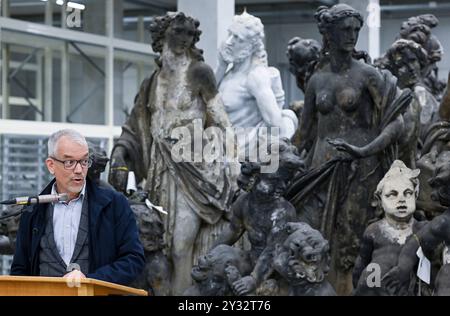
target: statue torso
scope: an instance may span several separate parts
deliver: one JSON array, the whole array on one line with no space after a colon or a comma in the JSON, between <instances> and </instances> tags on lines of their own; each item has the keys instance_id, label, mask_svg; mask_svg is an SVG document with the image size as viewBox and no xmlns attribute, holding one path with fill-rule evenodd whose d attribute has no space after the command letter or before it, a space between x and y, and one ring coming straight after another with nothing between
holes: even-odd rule
<instances>
[{"instance_id":1,"label":"statue torso","mask_svg":"<svg viewBox=\"0 0 450 316\"><path fill-rule=\"evenodd\" d=\"M170 72L159 72L155 79L156 81L154 91L151 91L155 94L153 103L149 104L152 121L151 126L153 136L166 137L170 136L174 128L181 127L187 127L191 129L194 119L200 119L204 121L206 109L203 101L200 95L195 95L187 79L188 77L189 64L184 65L180 65Z\"/></svg>"},{"instance_id":2,"label":"statue torso","mask_svg":"<svg viewBox=\"0 0 450 316\"><path fill-rule=\"evenodd\" d=\"M261 115L255 98L250 93L247 86L247 80L248 72L231 72L226 74L220 83L219 87L219 91L221 94L225 109L229 117L231 124L236 127L255 127L264 126L265 124Z\"/></svg>"},{"instance_id":3,"label":"statue torso","mask_svg":"<svg viewBox=\"0 0 450 316\"><path fill-rule=\"evenodd\" d=\"M373 126L372 122L374 110L374 106L366 84L367 80L364 77L364 73L360 71L356 67L352 67L344 73L335 73L326 69L319 71L315 74L314 105L317 117L317 139L313 161L314 166L318 166L339 154L326 140L328 138L332 139L339 138L344 140L353 145L360 146L366 145L376 137L377 133L377 129Z\"/></svg>"}]
</instances>

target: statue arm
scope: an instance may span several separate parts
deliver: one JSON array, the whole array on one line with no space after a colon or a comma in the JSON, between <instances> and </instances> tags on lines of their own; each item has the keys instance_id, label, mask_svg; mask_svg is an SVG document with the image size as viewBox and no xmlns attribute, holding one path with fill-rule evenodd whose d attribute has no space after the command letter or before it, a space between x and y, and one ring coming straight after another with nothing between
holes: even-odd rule
<instances>
[{"instance_id":1,"label":"statue arm","mask_svg":"<svg viewBox=\"0 0 450 316\"><path fill-rule=\"evenodd\" d=\"M139 126L144 126L149 129L150 126L149 121L148 112L146 107L153 74L152 78L144 80L135 99L134 106L130 115L125 123L122 127L122 133L114 147L111 154L109 181L117 191L125 192L126 184L129 170L133 170L139 183L145 176L145 171L142 146L142 137L150 138L146 141L151 142L150 131L146 137L139 132Z\"/></svg>"},{"instance_id":2,"label":"statue arm","mask_svg":"<svg viewBox=\"0 0 450 316\"><path fill-rule=\"evenodd\" d=\"M273 267L271 263L275 249L276 248L271 246L267 246L260 255L257 260L254 268L251 275L255 281L257 288L262 284L262 282L269 278L273 271L274 271Z\"/></svg>"},{"instance_id":3,"label":"statue arm","mask_svg":"<svg viewBox=\"0 0 450 316\"><path fill-rule=\"evenodd\" d=\"M362 273L364 270L370 263L372 259L372 254L374 249L373 240L370 234L366 231L362 239L359 255L356 260L352 275L353 287L356 289L357 286Z\"/></svg>"},{"instance_id":4,"label":"statue arm","mask_svg":"<svg viewBox=\"0 0 450 316\"><path fill-rule=\"evenodd\" d=\"M385 149L398 139L398 137L401 133L404 128L404 122L402 116L398 116L395 120L388 124L374 140L365 146L361 147L361 157L366 157L374 155L379 153Z\"/></svg>"},{"instance_id":5,"label":"statue arm","mask_svg":"<svg viewBox=\"0 0 450 316\"><path fill-rule=\"evenodd\" d=\"M225 111L223 103L217 89L215 76L211 68L205 62L196 62L189 71L188 77L194 91L196 91L202 98L206 105L207 119L206 126L215 126L221 128L225 128L231 126L227 113Z\"/></svg>"},{"instance_id":6,"label":"statue arm","mask_svg":"<svg viewBox=\"0 0 450 316\"><path fill-rule=\"evenodd\" d=\"M361 148L363 158L364 157L371 156L377 154L395 142L402 133L405 127L405 124L402 115L398 114L396 118L386 125L386 126L374 140ZM374 70L370 68L368 76L367 89L373 100L374 107L380 107L383 102L386 87L385 80L386 80L378 70Z\"/></svg>"},{"instance_id":7,"label":"statue arm","mask_svg":"<svg viewBox=\"0 0 450 316\"><path fill-rule=\"evenodd\" d=\"M299 134L299 145L298 149L300 154L304 150L309 151L312 147L316 137L317 131L317 115L315 103L315 91L314 76L310 81L306 89L305 98L302 115L301 118Z\"/></svg>"},{"instance_id":8,"label":"statue arm","mask_svg":"<svg viewBox=\"0 0 450 316\"><path fill-rule=\"evenodd\" d=\"M239 212L238 208L240 203L236 201L234 205L232 206L231 211L232 213L230 222L224 229L217 239L213 244L212 249L221 244L232 245L238 241L243 234L245 230L242 219Z\"/></svg>"},{"instance_id":9,"label":"statue arm","mask_svg":"<svg viewBox=\"0 0 450 316\"><path fill-rule=\"evenodd\" d=\"M251 95L253 95L255 98L262 117L265 122L267 126L283 128L282 113L277 103L272 87L270 75L266 67L258 66L249 73L247 80L247 86Z\"/></svg>"}]
</instances>

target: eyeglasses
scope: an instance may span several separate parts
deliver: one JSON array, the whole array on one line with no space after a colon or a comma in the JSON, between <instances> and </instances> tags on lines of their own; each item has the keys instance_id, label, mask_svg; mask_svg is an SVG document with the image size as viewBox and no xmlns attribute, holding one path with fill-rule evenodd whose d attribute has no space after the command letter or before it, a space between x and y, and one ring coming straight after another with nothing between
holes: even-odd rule
<instances>
[{"instance_id":1,"label":"eyeglasses","mask_svg":"<svg viewBox=\"0 0 450 316\"><path fill-rule=\"evenodd\" d=\"M68 170L75 169L78 163L80 164L82 168L87 168L91 167L92 163L92 160L89 158L78 160L60 160L56 158L51 156L50 158L54 160L63 164L64 165L64 169Z\"/></svg>"}]
</instances>

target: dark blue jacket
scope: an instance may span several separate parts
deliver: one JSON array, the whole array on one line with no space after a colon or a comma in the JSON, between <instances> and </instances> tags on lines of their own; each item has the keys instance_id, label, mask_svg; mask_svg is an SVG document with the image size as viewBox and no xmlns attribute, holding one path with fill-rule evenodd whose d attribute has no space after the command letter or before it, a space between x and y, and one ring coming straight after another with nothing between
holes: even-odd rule
<instances>
[{"instance_id":1,"label":"dark blue jacket","mask_svg":"<svg viewBox=\"0 0 450 316\"><path fill-rule=\"evenodd\" d=\"M139 237L135 218L126 198L121 194L112 190L99 187L87 179L86 189L88 198L89 232L89 269L87 277L124 285L128 285L138 277L144 268L145 262L144 252ZM16 247L11 270L11 275L18 275L39 276L39 263L40 241L45 229L45 214L46 204L32 206L29 212L24 212L21 217L19 229L17 236ZM50 194L54 180L43 190L42 194Z\"/></svg>"}]
</instances>

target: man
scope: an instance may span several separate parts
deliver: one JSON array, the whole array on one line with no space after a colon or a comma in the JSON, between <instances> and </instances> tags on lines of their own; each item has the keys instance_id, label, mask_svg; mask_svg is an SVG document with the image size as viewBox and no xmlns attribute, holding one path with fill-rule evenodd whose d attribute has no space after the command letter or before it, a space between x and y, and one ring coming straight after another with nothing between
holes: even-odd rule
<instances>
[{"instance_id":1,"label":"man","mask_svg":"<svg viewBox=\"0 0 450 316\"><path fill-rule=\"evenodd\" d=\"M282 88L279 70L267 66L267 53L264 47L264 28L259 18L246 13L234 16L233 22L228 31L230 35L222 45L219 55L218 67L216 71L216 79L219 84L219 88L226 111L233 127L247 129L243 131L235 130L241 154L247 149L250 153L257 148L255 140L261 137L262 128L279 128L279 136L291 139L297 129L298 121L294 112L290 110L283 110L284 102L284 92Z\"/></svg>"},{"instance_id":2,"label":"man","mask_svg":"<svg viewBox=\"0 0 450 316\"><path fill-rule=\"evenodd\" d=\"M77 279L87 277L125 285L130 284L141 272L144 266L143 248L140 242L134 216L125 197L115 191L99 187L86 177L91 163L88 146L84 137L76 131L65 129L57 132L50 136L48 143L48 156L46 163L49 172L56 177L40 194L56 194L67 193L69 197L67 202L36 205L22 215L17 237L15 253L11 269L11 275L23 275L63 277Z\"/></svg>"}]
</instances>

